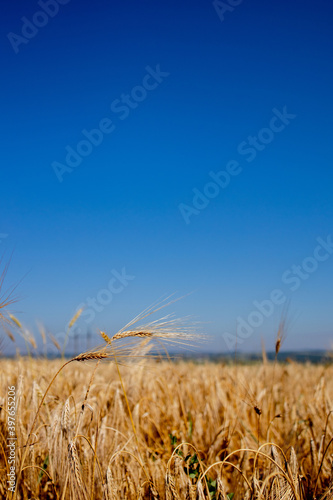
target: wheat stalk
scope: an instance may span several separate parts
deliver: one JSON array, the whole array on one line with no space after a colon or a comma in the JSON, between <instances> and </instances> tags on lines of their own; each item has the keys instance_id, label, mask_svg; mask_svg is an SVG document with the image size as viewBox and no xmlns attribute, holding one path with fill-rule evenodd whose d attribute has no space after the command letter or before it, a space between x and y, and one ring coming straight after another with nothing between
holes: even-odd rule
<instances>
[{"instance_id":1,"label":"wheat stalk","mask_svg":"<svg viewBox=\"0 0 333 500\"><path fill-rule=\"evenodd\" d=\"M82 353L72 359L71 361L79 361L98 360L105 359L109 357L109 354L104 352L85 352L87 353Z\"/></svg>"},{"instance_id":2,"label":"wheat stalk","mask_svg":"<svg viewBox=\"0 0 333 500\"><path fill-rule=\"evenodd\" d=\"M87 497L83 481L82 479L80 463L75 442L76 441L69 442L68 449L69 460L71 471L73 473L75 481L75 484L86 500Z\"/></svg>"}]
</instances>

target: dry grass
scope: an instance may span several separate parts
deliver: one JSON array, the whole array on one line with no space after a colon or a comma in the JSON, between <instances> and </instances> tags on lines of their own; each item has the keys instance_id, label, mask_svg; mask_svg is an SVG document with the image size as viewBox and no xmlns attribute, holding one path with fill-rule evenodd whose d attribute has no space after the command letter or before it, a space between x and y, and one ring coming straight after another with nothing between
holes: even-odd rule
<instances>
[{"instance_id":1,"label":"dry grass","mask_svg":"<svg viewBox=\"0 0 333 500\"><path fill-rule=\"evenodd\" d=\"M22 475L18 483L17 498L62 499L206 499L211 498L227 500L234 494L234 500L255 498L280 500L324 498L333 499L332 457L333 415L333 367L293 364L282 365L265 363L246 366L215 364L172 363L153 360L120 367L115 363L111 352L105 350L99 353L86 353L76 358L84 363L69 362L60 372L47 391L51 378L50 374L58 372L62 365L60 360L1 359L0 384L2 389L15 384L17 392L17 435L18 439L17 470L22 466ZM1 465L0 496L6 498L6 464L3 451L7 437L5 398L2 390L0 421L1 437ZM28 437L37 414L30 442Z\"/></svg>"}]
</instances>

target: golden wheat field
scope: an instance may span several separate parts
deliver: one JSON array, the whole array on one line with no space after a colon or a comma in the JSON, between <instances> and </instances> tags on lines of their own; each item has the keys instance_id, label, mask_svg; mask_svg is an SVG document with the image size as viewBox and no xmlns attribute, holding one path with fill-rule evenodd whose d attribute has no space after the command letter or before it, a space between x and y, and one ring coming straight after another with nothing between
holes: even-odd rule
<instances>
[{"instance_id":1,"label":"golden wheat field","mask_svg":"<svg viewBox=\"0 0 333 500\"><path fill-rule=\"evenodd\" d=\"M62 360L30 359L1 360L1 389L15 387L16 407L16 468L17 482L13 497L20 499L204 499L333 499L332 454L333 366L289 363L284 364L263 362L249 365L215 363L174 362L154 359L123 364L114 359L103 359L93 354L78 357L67 363L49 386L53 377L63 364ZM1 474L0 493L2 498L12 498L13 493L8 491L7 478L9 463L6 447L8 432L7 394L1 393Z\"/></svg>"}]
</instances>

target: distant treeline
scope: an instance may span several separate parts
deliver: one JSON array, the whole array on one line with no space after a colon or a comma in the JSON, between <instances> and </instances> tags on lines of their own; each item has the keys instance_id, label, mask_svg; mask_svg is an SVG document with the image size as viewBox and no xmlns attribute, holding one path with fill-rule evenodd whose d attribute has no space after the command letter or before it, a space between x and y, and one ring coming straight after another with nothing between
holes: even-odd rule
<instances>
[{"instance_id":1,"label":"distant treeline","mask_svg":"<svg viewBox=\"0 0 333 500\"><path fill-rule=\"evenodd\" d=\"M263 357L262 353L244 353L240 352L235 354L227 353L229 354L219 353L188 353L179 355L182 359L218 362L229 362L248 363L262 361ZM279 362L293 362L304 363L308 362L316 364L324 364L333 362L333 353L325 351L287 351L283 352L280 352L277 358ZM275 361L275 352L267 352L266 357L268 361Z\"/></svg>"},{"instance_id":2,"label":"distant treeline","mask_svg":"<svg viewBox=\"0 0 333 500\"><path fill-rule=\"evenodd\" d=\"M174 361L184 360L185 361L193 361L199 363L203 362L226 363L236 362L242 364L254 363L263 361L263 353L244 353L240 352L235 354L227 353L209 353L195 352L169 352L168 358ZM277 358L279 362L286 363L293 362L302 363L325 364L333 362L333 352L323 351L324 350L317 351L312 350L308 351L290 351L280 352ZM269 361L275 361L275 352L266 352L266 359ZM168 357L163 353L159 353L153 357L157 360L163 360ZM51 360L61 358L61 355L50 355L46 358ZM41 358L45 358L42 354L30 356L36 359ZM67 354L65 359L70 359L76 355ZM10 359L15 358L15 355L10 355L2 357Z\"/></svg>"}]
</instances>

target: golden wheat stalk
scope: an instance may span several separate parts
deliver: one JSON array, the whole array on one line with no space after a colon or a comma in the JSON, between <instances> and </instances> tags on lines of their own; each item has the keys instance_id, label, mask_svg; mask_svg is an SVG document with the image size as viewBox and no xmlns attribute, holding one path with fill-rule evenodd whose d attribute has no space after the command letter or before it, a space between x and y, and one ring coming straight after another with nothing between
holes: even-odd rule
<instances>
[{"instance_id":1,"label":"golden wheat stalk","mask_svg":"<svg viewBox=\"0 0 333 500\"><path fill-rule=\"evenodd\" d=\"M205 500L205 496L203 486L201 480L199 480L197 484L197 499L200 500Z\"/></svg>"},{"instance_id":2,"label":"golden wheat stalk","mask_svg":"<svg viewBox=\"0 0 333 500\"><path fill-rule=\"evenodd\" d=\"M76 445L74 441L71 441L68 446L68 453L71 472L72 472L75 480L75 485L86 500L87 497L81 473L81 468L79 459Z\"/></svg>"},{"instance_id":3,"label":"golden wheat stalk","mask_svg":"<svg viewBox=\"0 0 333 500\"><path fill-rule=\"evenodd\" d=\"M74 315L70 321L68 326L68 330L70 330L75 323L81 315L83 311L83 308L80 308Z\"/></svg>"},{"instance_id":4,"label":"golden wheat stalk","mask_svg":"<svg viewBox=\"0 0 333 500\"><path fill-rule=\"evenodd\" d=\"M184 319L173 318L169 315L133 329L122 329L111 337L104 332L100 332L101 336L109 347L113 342L131 338L135 339L144 338L148 340L152 340L166 342L181 346L186 345L190 345L190 342L196 341L197 342L204 339L204 335L196 333L196 326L193 324L186 324ZM134 344L133 354L139 344Z\"/></svg>"},{"instance_id":5,"label":"golden wheat stalk","mask_svg":"<svg viewBox=\"0 0 333 500\"><path fill-rule=\"evenodd\" d=\"M18 328L22 329L22 325L18 319L17 317L10 313L8 315L13 322Z\"/></svg>"},{"instance_id":6,"label":"golden wheat stalk","mask_svg":"<svg viewBox=\"0 0 333 500\"><path fill-rule=\"evenodd\" d=\"M116 334L112 337L112 340L117 340L129 337L151 337L153 336L153 332L149 331L140 331L132 330L128 330L126 331L120 332Z\"/></svg>"},{"instance_id":7,"label":"golden wheat stalk","mask_svg":"<svg viewBox=\"0 0 333 500\"><path fill-rule=\"evenodd\" d=\"M169 498L173 500L180 500L178 493L176 488L174 479L170 472L166 472L165 482L166 492L167 498Z\"/></svg>"},{"instance_id":8,"label":"golden wheat stalk","mask_svg":"<svg viewBox=\"0 0 333 500\"><path fill-rule=\"evenodd\" d=\"M81 354L73 358L72 361L83 361L99 359L105 359L110 357L110 355L108 353L104 352L84 352L86 353L81 353Z\"/></svg>"}]
</instances>

